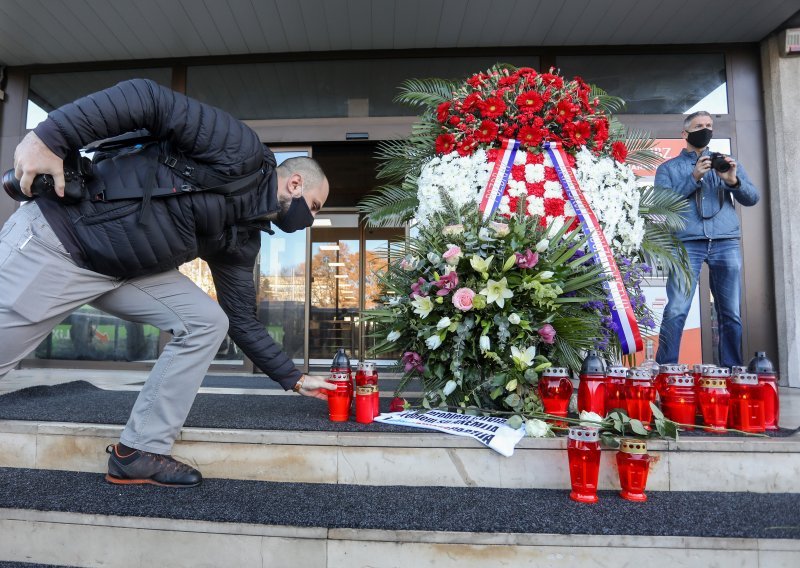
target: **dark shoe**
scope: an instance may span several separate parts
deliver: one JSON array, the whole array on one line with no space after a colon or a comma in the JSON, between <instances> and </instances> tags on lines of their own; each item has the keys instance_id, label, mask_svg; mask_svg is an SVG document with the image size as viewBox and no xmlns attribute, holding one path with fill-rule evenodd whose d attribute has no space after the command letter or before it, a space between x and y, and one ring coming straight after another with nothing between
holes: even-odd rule
<instances>
[{"instance_id":1,"label":"dark shoe","mask_svg":"<svg viewBox=\"0 0 800 568\"><path fill-rule=\"evenodd\" d=\"M188 465L178 461L168 455L156 454L140 450L135 450L127 455L121 455L117 445L110 445L105 449L110 455L106 480L111 483L118 484L149 484L172 487L196 487L202 482L202 476L200 472Z\"/></svg>"}]
</instances>

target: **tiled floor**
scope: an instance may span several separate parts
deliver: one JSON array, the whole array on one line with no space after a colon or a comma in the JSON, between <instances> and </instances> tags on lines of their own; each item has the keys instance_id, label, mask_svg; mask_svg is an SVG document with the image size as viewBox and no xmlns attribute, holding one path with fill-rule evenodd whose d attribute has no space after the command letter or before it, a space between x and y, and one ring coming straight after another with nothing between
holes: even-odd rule
<instances>
[{"instance_id":1,"label":"tiled floor","mask_svg":"<svg viewBox=\"0 0 800 568\"><path fill-rule=\"evenodd\" d=\"M51 385L80 380L88 381L101 388L116 390L138 390L147 376L147 372L133 371L117 371L74 369L23 369L10 372L7 376L0 380L0 394L36 385ZM780 387L780 425L786 428L796 428L800 426L800 388ZM231 394L257 394L280 395L287 394L280 389L271 390L235 389L201 389L200 392L211 392L216 393L223 392Z\"/></svg>"}]
</instances>

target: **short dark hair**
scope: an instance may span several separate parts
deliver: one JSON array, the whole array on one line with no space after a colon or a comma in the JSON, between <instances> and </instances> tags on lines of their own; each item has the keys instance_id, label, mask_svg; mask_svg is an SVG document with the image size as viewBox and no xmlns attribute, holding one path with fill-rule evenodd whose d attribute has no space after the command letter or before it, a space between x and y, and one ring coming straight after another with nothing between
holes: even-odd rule
<instances>
[{"instance_id":1,"label":"short dark hair","mask_svg":"<svg viewBox=\"0 0 800 568\"><path fill-rule=\"evenodd\" d=\"M289 177L296 173L300 174L305 182L315 187L322 184L326 177L321 167L317 161L308 157L294 157L286 159L276 168L282 176Z\"/></svg>"},{"instance_id":2,"label":"short dark hair","mask_svg":"<svg viewBox=\"0 0 800 568\"><path fill-rule=\"evenodd\" d=\"M693 119L700 116L706 116L711 117L712 115L706 111L697 111L687 116L684 120L683 125L683 129L686 130L688 129Z\"/></svg>"}]
</instances>

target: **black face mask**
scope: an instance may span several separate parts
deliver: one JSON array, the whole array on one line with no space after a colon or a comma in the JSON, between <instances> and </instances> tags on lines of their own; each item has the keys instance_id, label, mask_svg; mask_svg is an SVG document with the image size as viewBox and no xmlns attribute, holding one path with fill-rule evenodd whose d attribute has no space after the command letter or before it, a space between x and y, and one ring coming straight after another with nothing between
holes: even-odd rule
<instances>
[{"instance_id":1,"label":"black face mask","mask_svg":"<svg viewBox=\"0 0 800 568\"><path fill-rule=\"evenodd\" d=\"M290 233L310 227L314 221L314 217L311 212L305 199L302 196L293 198L289 207L285 213L280 213L276 219L272 223L286 233Z\"/></svg>"},{"instance_id":2,"label":"black face mask","mask_svg":"<svg viewBox=\"0 0 800 568\"><path fill-rule=\"evenodd\" d=\"M711 129L707 128L687 133L687 142L694 147L700 149L707 147L712 138L713 133Z\"/></svg>"}]
</instances>

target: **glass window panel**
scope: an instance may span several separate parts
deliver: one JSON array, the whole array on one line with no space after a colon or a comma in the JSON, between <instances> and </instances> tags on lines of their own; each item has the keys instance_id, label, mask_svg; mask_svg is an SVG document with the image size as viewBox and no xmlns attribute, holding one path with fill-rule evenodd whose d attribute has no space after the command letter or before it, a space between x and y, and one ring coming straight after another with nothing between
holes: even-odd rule
<instances>
[{"instance_id":1,"label":"glass window panel","mask_svg":"<svg viewBox=\"0 0 800 568\"><path fill-rule=\"evenodd\" d=\"M306 61L197 66L187 68L187 95L224 109L243 120L361 116L411 116L417 114L419 110L392 102L398 86L407 79L428 77L461 78L501 62L522 66L539 67L539 58L534 56L414 58Z\"/></svg>"},{"instance_id":2,"label":"glass window panel","mask_svg":"<svg viewBox=\"0 0 800 568\"><path fill-rule=\"evenodd\" d=\"M157 358L159 330L153 326L127 322L86 305L74 312L58 325L35 350L31 357L37 359L48 359L98 361L152 361Z\"/></svg>"},{"instance_id":3,"label":"glass window panel","mask_svg":"<svg viewBox=\"0 0 800 568\"><path fill-rule=\"evenodd\" d=\"M381 294L380 278L388 268L389 264L396 264L405 254L405 228L385 228L381 229L366 229L365 237L364 309L368 310L383 306L378 298ZM375 325L370 322L365 322L364 329L365 348L368 358L394 361L399 360L401 354L400 350L383 353L377 356L371 353L373 347L384 340L384 337L374 337Z\"/></svg>"},{"instance_id":4,"label":"glass window panel","mask_svg":"<svg viewBox=\"0 0 800 568\"><path fill-rule=\"evenodd\" d=\"M150 68L60 73L34 74L30 76L28 100L28 113L26 123L26 128L31 129L37 126L40 121L44 119L47 113L61 106L91 93L110 87L122 81L134 78L149 78L167 87L171 85L172 72L170 67Z\"/></svg>"},{"instance_id":5,"label":"glass window panel","mask_svg":"<svg viewBox=\"0 0 800 568\"><path fill-rule=\"evenodd\" d=\"M585 80L626 101L627 107L623 112L633 114L685 114L704 109L713 114L724 114L728 113L725 60L723 54L633 54L629 55L605 55L557 56L557 65L566 77L580 76Z\"/></svg>"}]
</instances>

